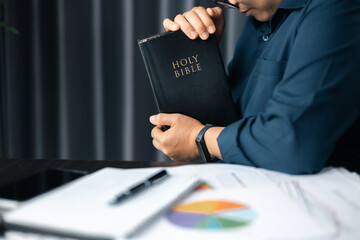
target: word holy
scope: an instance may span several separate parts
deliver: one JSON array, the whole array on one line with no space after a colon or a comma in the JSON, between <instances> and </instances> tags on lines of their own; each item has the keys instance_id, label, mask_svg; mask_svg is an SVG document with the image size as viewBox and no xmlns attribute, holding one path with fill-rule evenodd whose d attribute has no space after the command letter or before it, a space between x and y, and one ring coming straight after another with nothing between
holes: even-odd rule
<instances>
[{"instance_id":1,"label":"word holy","mask_svg":"<svg viewBox=\"0 0 360 240\"><path fill-rule=\"evenodd\" d=\"M202 70L201 67L200 63L198 61L198 54L196 55L185 58L181 58L183 59L172 62L172 64L174 71L175 77L178 78L178 77L186 75L197 72Z\"/></svg>"}]
</instances>

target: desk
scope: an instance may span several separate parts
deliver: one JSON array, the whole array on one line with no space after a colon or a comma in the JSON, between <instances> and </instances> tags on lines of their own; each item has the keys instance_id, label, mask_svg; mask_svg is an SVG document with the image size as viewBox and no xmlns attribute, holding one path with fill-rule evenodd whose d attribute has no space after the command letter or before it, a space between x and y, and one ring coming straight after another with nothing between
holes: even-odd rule
<instances>
[{"instance_id":1,"label":"desk","mask_svg":"<svg viewBox=\"0 0 360 240\"><path fill-rule=\"evenodd\" d=\"M76 160L54 159L0 159L0 185L6 184L13 181L32 175L47 169L61 169L72 170L85 171L89 173L96 171L105 167L124 168L133 168L156 167L163 167L183 165L185 164L173 162L154 162L126 161L104 160ZM1 236L1 228L0 231L0 239L2 239ZM25 239L29 237L26 235Z\"/></svg>"},{"instance_id":2,"label":"desk","mask_svg":"<svg viewBox=\"0 0 360 240\"><path fill-rule=\"evenodd\" d=\"M311 224L304 228L309 219L304 215L302 229L298 229L300 216L304 213L303 209L309 209L307 204L311 204L310 213L315 209L324 212L320 219L330 219L323 224L330 223L330 228L321 233L327 236L326 231L332 236L333 232L342 233L337 239L358 239L359 234L358 225L360 220L358 212L358 200L360 196L359 184L352 173L337 169L328 169L321 173L315 175L297 176L287 175L239 165L219 164L205 164L200 166L190 166L168 169L171 171L184 173L199 174L208 184L214 188L215 192L199 191L197 195L194 194L192 200L217 199L221 196L227 196L229 200L243 202L251 205L262 218L267 220L254 222L254 227L258 227L259 231L253 231L253 233L266 234L285 234L283 226L293 221L292 216L297 216L290 233L305 234L310 234L322 230ZM34 173L49 168L59 168L92 172L104 167L134 168L145 167L174 166L183 165L179 163L105 161L71 160L39 160L13 159L0 162L0 181L4 182ZM164 232L177 239L187 239L191 233L184 231L177 231L171 223L165 219L158 221L159 225L154 225L150 236L164 236ZM8 231L6 235L15 234L13 238L5 239L30 240L50 240L61 239L53 236L47 237L25 233L23 238L22 233ZM280 190L284 188L288 189L293 182L301 190L301 194L293 194L297 191L288 191L289 198ZM222 239L238 239L239 235L248 236L244 232L234 230L230 232L220 232L225 236L235 233L234 237L223 237ZM199 237L198 239L219 239L217 234L212 238L207 238L214 235L209 234L204 238ZM300 213L295 205L291 208L290 204L294 204L300 204ZM222 180L231 179L230 183ZM205 199L203 194L208 195ZM290 229L288 224L286 230ZM264 178L264 174L269 177ZM322 203L332 203L329 205ZM289 207L284 207L289 203ZM277 231L278 227L282 231ZM0 235L0 240L4 239ZM277 219L273 220L275 215ZM271 239L280 239L275 237ZM157 239L155 237L149 239Z\"/></svg>"},{"instance_id":3,"label":"desk","mask_svg":"<svg viewBox=\"0 0 360 240\"><path fill-rule=\"evenodd\" d=\"M183 165L182 163L170 162L154 162L126 161L104 160L76 160L54 159L0 159L0 185L40 172L46 169L53 168L57 168L64 169L85 171L90 173L105 167L124 168L136 168L153 167L170 166L174 166Z\"/></svg>"}]
</instances>

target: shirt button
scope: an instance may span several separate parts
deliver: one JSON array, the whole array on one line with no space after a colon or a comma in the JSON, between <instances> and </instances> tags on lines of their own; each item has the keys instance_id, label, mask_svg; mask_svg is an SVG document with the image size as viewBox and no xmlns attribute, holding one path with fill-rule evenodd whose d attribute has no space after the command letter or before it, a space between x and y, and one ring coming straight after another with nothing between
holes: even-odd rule
<instances>
[{"instance_id":1,"label":"shirt button","mask_svg":"<svg viewBox=\"0 0 360 240\"><path fill-rule=\"evenodd\" d=\"M267 42L269 40L269 36L267 35L263 35L262 38L264 42Z\"/></svg>"}]
</instances>

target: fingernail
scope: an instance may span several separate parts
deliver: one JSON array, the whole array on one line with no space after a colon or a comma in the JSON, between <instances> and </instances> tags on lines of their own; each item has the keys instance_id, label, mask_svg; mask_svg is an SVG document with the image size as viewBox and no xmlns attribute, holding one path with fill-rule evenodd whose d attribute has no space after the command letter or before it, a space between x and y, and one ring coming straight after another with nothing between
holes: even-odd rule
<instances>
[{"instance_id":1,"label":"fingernail","mask_svg":"<svg viewBox=\"0 0 360 240\"><path fill-rule=\"evenodd\" d=\"M190 34L192 38L196 38L197 36L196 32L195 31L191 31Z\"/></svg>"},{"instance_id":2,"label":"fingernail","mask_svg":"<svg viewBox=\"0 0 360 240\"><path fill-rule=\"evenodd\" d=\"M215 27L211 25L212 26L208 26L210 27L208 28L210 33L214 33L215 31Z\"/></svg>"},{"instance_id":3,"label":"fingernail","mask_svg":"<svg viewBox=\"0 0 360 240\"><path fill-rule=\"evenodd\" d=\"M208 37L208 33L206 32L204 32L201 34L203 39L209 38Z\"/></svg>"},{"instance_id":4,"label":"fingernail","mask_svg":"<svg viewBox=\"0 0 360 240\"><path fill-rule=\"evenodd\" d=\"M150 116L150 119L149 119L151 122L155 120L155 116Z\"/></svg>"}]
</instances>

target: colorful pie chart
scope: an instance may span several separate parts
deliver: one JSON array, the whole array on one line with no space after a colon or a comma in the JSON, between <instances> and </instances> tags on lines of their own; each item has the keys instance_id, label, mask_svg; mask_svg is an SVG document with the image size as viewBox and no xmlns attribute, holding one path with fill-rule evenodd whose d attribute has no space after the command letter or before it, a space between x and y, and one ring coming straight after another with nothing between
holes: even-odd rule
<instances>
[{"instance_id":1,"label":"colorful pie chart","mask_svg":"<svg viewBox=\"0 0 360 240\"><path fill-rule=\"evenodd\" d=\"M213 200L206 201L201 201L182 204L175 207L167 213L167 219L172 223L178 226L191 229L214 230L219 230L243 227L253 222L257 216L255 211L245 204L227 201Z\"/></svg>"}]
</instances>

